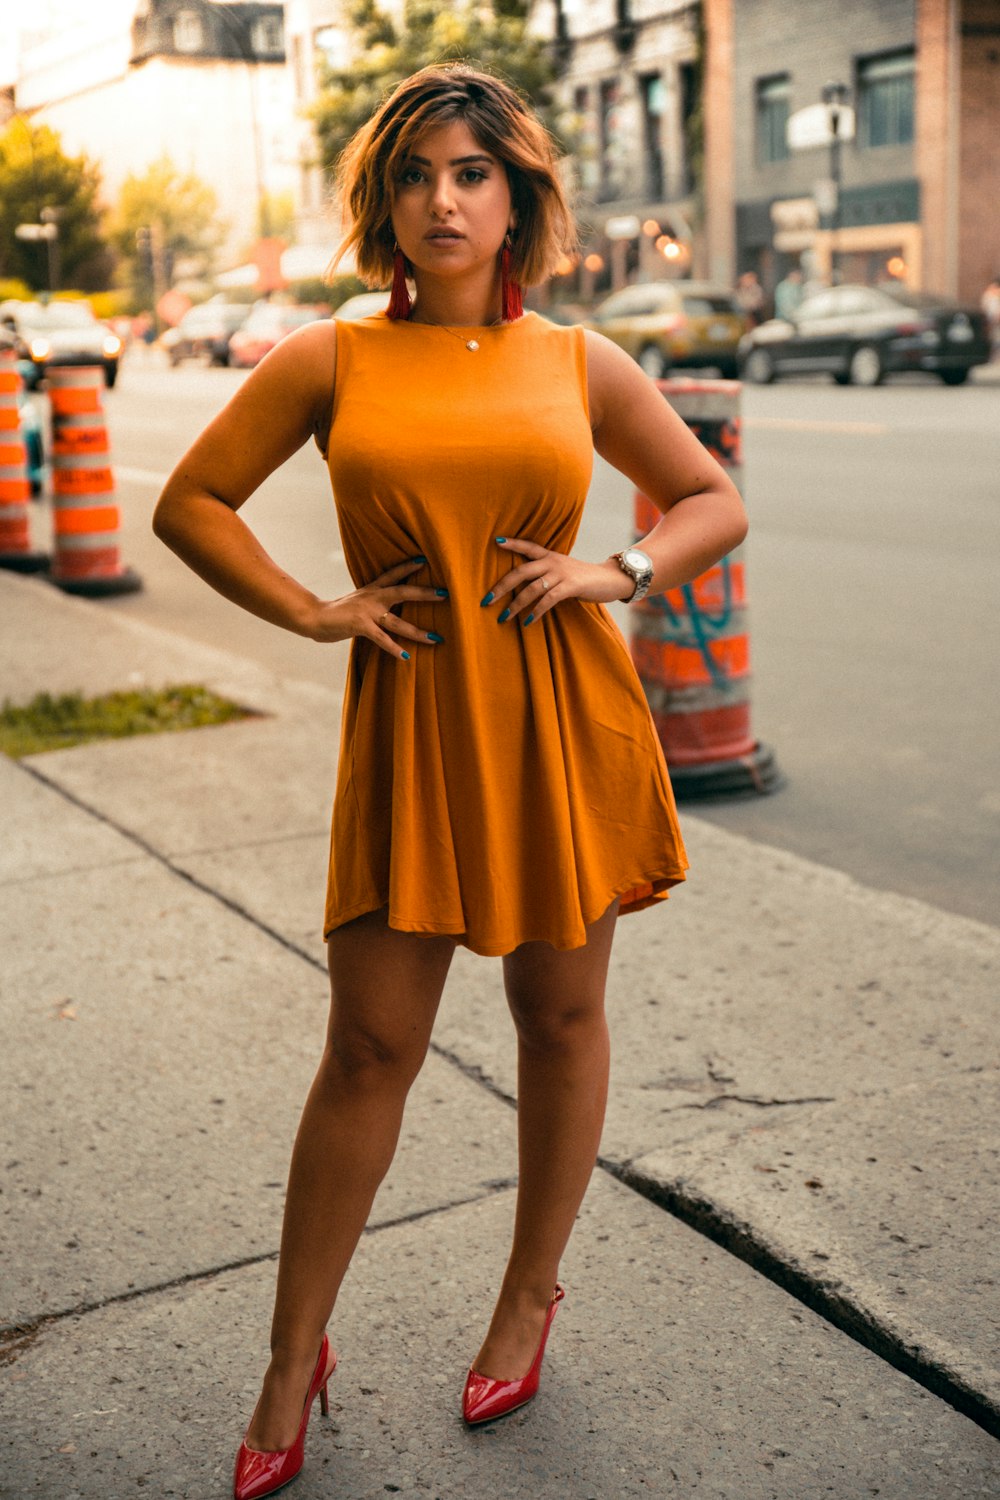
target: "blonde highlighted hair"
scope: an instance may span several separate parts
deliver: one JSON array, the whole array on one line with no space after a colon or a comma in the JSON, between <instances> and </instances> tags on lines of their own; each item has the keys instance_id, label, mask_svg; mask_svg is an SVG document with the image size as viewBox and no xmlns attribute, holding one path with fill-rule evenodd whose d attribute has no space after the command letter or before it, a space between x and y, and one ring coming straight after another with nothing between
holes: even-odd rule
<instances>
[{"instance_id":1,"label":"blonde highlighted hair","mask_svg":"<svg viewBox=\"0 0 1000 1500\"><path fill-rule=\"evenodd\" d=\"M576 241L576 228L558 174L556 150L551 137L528 103L507 82L462 63L428 66L398 84L369 121L356 132L339 159L337 175L344 212L351 225L338 249L330 271L346 252L353 249L359 278L373 287L384 287L392 280L395 239L391 218L394 185L405 159L425 132L460 119L485 150L504 163L518 224L513 239L511 273L517 282L527 287L543 280Z\"/></svg>"}]
</instances>

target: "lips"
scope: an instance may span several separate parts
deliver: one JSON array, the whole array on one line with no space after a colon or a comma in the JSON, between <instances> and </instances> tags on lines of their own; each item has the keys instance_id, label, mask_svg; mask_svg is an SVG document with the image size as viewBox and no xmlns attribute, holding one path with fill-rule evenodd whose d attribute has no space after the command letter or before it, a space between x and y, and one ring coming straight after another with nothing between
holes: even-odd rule
<instances>
[{"instance_id":1,"label":"lips","mask_svg":"<svg viewBox=\"0 0 1000 1500\"><path fill-rule=\"evenodd\" d=\"M458 232L453 230L436 229L425 235L425 239L429 241L446 242L456 242L465 237Z\"/></svg>"}]
</instances>

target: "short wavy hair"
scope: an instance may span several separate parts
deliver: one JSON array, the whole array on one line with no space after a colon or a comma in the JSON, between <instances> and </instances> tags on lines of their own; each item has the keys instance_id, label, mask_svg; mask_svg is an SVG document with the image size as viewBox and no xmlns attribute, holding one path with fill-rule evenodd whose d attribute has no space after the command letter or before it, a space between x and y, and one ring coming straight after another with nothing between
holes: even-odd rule
<instances>
[{"instance_id":1,"label":"short wavy hair","mask_svg":"<svg viewBox=\"0 0 1000 1500\"><path fill-rule=\"evenodd\" d=\"M464 122L482 147L505 165L518 227L513 238L511 272L516 282L529 287L549 276L560 258L576 244L576 227L558 173L558 155L552 138L528 102L503 80L463 63L427 66L397 85L374 114L354 135L339 158L337 175L345 217L351 226L337 250L331 270L345 253L353 249L359 277L369 286L384 287L392 280L395 239L391 219L393 190L402 162L425 132L458 120Z\"/></svg>"}]
</instances>

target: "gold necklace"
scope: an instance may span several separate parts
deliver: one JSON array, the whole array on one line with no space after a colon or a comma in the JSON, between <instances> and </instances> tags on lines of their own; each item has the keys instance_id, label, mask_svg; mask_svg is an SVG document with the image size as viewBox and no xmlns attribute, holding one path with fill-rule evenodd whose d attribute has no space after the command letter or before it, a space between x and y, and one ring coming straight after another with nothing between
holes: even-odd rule
<instances>
[{"instance_id":1,"label":"gold necklace","mask_svg":"<svg viewBox=\"0 0 1000 1500\"><path fill-rule=\"evenodd\" d=\"M445 325L427 320L414 320L419 322L423 321L424 325L439 328L464 343L466 349L471 352L477 352L481 346L476 338L465 339L462 334ZM499 326L503 321L502 316L485 327L492 328Z\"/></svg>"}]
</instances>

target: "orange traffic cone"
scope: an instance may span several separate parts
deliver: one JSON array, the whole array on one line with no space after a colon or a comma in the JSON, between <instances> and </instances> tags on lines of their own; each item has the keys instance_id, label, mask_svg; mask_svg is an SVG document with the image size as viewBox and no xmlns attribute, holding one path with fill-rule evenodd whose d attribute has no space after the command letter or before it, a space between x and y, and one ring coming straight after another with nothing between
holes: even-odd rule
<instances>
[{"instance_id":1,"label":"orange traffic cone","mask_svg":"<svg viewBox=\"0 0 1000 1500\"><path fill-rule=\"evenodd\" d=\"M743 544L691 583L638 603L630 612L632 623L631 653L646 694L678 799L774 792L783 782L772 751L753 737L750 719L750 668ZM735 381L674 379L657 381L658 389L739 486L742 456L739 384ZM636 535L650 532L661 515L647 497L635 492Z\"/></svg>"},{"instance_id":2,"label":"orange traffic cone","mask_svg":"<svg viewBox=\"0 0 1000 1500\"><path fill-rule=\"evenodd\" d=\"M116 489L101 398L104 376L101 367L48 366L46 371L52 414L52 467L54 523L54 553L50 577L64 591L96 598L141 590L142 582L138 575L121 564L119 537L121 522L120 510L114 498Z\"/></svg>"},{"instance_id":3,"label":"orange traffic cone","mask_svg":"<svg viewBox=\"0 0 1000 1500\"><path fill-rule=\"evenodd\" d=\"M46 554L33 551L30 544L30 509L31 491L27 450L21 430L18 398L22 384L13 353L0 355L0 567L22 572L35 572L47 567L49 560Z\"/></svg>"}]
</instances>

